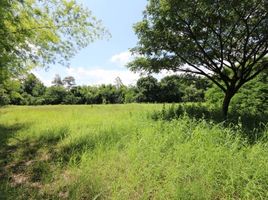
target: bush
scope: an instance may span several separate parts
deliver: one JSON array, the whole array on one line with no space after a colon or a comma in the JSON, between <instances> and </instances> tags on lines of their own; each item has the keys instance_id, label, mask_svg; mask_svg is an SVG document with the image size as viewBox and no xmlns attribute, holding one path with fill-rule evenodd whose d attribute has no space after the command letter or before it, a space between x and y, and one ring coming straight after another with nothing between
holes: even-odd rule
<instances>
[{"instance_id":1,"label":"bush","mask_svg":"<svg viewBox=\"0 0 268 200\"><path fill-rule=\"evenodd\" d=\"M63 103L66 104L78 104L80 102L81 98L79 97L74 96L72 93L68 93L63 100Z\"/></svg>"},{"instance_id":2,"label":"bush","mask_svg":"<svg viewBox=\"0 0 268 200\"><path fill-rule=\"evenodd\" d=\"M0 89L0 106L7 105L10 103L10 99L8 95L6 90L1 88Z\"/></svg>"},{"instance_id":3,"label":"bush","mask_svg":"<svg viewBox=\"0 0 268 200\"><path fill-rule=\"evenodd\" d=\"M229 117L227 121L225 119L222 114L221 109L218 107L208 106L203 103L196 103L189 104L184 104L174 105L167 107L164 105L161 111L155 111L150 115L153 120L165 120L170 121L174 119L180 119L186 116L193 119L197 120L204 119L209 122L216 123L223 123L227 126L237 129L242 129L249 141L254 142L264 135L263 131L268 125L268 113L251 113L244 111L242 112L241 110L237 111L233 110L229 113Z\"/></svg>"},{"instance_id":4,"label":"bush","mask_svg":"<svg viewBox=\"0 0 268 200\"><path fill-rule=\"evenodd\" d=\"M51 86L53 87L49 87L46 91L45 96L45 102L48 104L61 104L65 98L67 94L67 92L63 86Z\"/></svg>"},{"instance_id":5,"label":"bush","mask_svg":"<svg viewBox=\"0 0 268 200\"><path fill-rule=\"evenodd\" d=\"M220 119L224 119L222 117L221 110L214 107L209 107L204 104L200 103L195 104L193 103L190 103L186 104L181 104L177 105L173 104L169 108L164 105L161 111L157 111L153 112L152 117L155 120L160 120L158 119L167 120L177 119L186 115L197 119L203 118L207 119L220 121Z\"/></svg>"},{"instance_id":6,"label":"bush","mask_svg":"<svg viewBox=\"0 0 268 200\"><path fill-rule=\"evenodd\" d=\"M240 115L244 113L248 113L252 115L258 115L267 114L268 112L268 76L264 73L258 77L244 85L236 95L232 99L230 104L230 108L231 112L236 112L240 113ZM224 95L222 91L218 88L218 87L214 86L208 90L207 91L205 95L206 99L206 102L210 105L218 107L220 107L222 103Z\"/></svg>"}]
</instances>

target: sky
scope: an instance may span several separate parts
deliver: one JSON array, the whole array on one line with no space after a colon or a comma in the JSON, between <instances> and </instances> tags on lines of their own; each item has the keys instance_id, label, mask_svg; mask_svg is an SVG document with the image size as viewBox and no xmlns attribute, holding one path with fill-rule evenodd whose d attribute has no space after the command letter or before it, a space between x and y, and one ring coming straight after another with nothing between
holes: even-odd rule
<instances>
[{"instance_id":1,"label":"sky","mask_svg":"<svg viewBox=\"0 0 268 200\"><path fill-rule=\"evenodd\" d=\"M95 85L115 83L116 77L120 77L122 81L125 85L135 84L139 77L139 73L130 72L125 66L132 58L129 49L135 46L138 40L133 30L133 24L139 22L142 18L142 13L145 9L147 2L146 0L80 0L81 3L86 6L92 11L93 15L97 17L108 30L111 34L111 38L107 40L107 39L95 41L86 48L78 52L76 56L71 59L70 68L58 65L52 66L47 70L41 69L36 69L32 72L46 85L49 86L57 73L63 78L67 76L74 76L77 85ZM156 78L160 78L165 75L161 74L156 76Z\"/></svg>"}]
</instances>

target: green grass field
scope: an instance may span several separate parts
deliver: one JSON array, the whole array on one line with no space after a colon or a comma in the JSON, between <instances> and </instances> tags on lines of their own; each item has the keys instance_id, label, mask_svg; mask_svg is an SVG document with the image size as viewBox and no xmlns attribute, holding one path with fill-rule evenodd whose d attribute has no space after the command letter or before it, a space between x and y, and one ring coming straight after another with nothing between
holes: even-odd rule
<instances>
[{"instance_id":1,"label":"green grass field","mask_svg":"<svg viewBox=\"0 0 268 200\"><path fill-rule=\"evenodd\" d=\"M268 199L268 129L265 130L264 137L253 144L249 144L238 127L230 128L201 120L197 121L186 117L171 121L154 121L149 117L152 111L161 109L163 105L143 104L131 104L127 105L61 106L19 107L0 108L0 199L100 199L221 199Z\"/></svg>"}]
</instances>

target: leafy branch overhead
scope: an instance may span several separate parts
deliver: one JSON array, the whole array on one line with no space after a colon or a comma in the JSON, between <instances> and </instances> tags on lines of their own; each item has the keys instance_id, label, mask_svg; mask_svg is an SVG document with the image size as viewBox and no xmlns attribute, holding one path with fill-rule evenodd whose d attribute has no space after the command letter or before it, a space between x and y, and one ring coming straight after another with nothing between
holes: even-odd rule
<instances>
[{"instance_id":1,"label":"leafy branch overhead","mask_svg":"<svg viewBox=\"0 0 268 200\"><path fill-rule=\"evenodd\" d=\"M164 69L175 71L180 71L193 73L202 75L208 78L218 86L225 94L225 115L227 112L229 102L236 92L247 82L254 78L268 66L268 61L266 57L268 52L268 4L266 0L248 0L238 1L234 0L224 1L200 0L202 1L188 0L177 1L175 0L149 0L144 16L143 20L135 25L134 29L139 39L137 46L131 52L142 56L128 64L129 68L135 71L145 70L151 72L158 72Z\"/></svg>"},{"instance_id":2,"label":"leafy branch overhead","mask_svg":"<svg viewBox=\"0 0 268 200\"><path fill-rule=\"evenodd\" d=\"M89 10L81 5L77 4L75 0L26 0L22 1L12 0L2 0L0 4L0 59L1 75L13 74L17 74L27 69L38 65L48 67L50 64L59 63L67 66L70 58L79 50L95 40L103 37L109 35L106 29L102 26L100 21L95 18Z\"/></svg>"}]
</instances>

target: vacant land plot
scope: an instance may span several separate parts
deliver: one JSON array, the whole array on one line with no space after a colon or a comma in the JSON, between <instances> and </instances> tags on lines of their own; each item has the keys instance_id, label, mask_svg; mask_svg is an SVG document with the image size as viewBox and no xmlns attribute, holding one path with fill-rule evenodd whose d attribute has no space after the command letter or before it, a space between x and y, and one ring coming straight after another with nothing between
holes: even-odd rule
<instances>
[{"instance_id":1,"label":"vacant land plot","mask_svg":"<svg viewBox=\"0 0 268 200\"><path fill-rule=\"evenodd\" d=\"M154 110L161 109L163 105L143 104L131 104L127 105L59 106L22 107L0 108L0 199L264 199L268 198L268 155L267 128L263 137L253 144L249 144L243 137L239 127L229 128L202 120L197 121L186 117L171 121L155 121L150 118L150 113Z\"/></svg>"}]
</instances>

